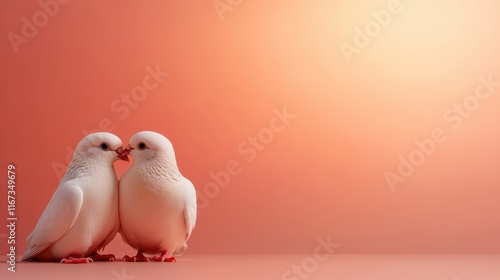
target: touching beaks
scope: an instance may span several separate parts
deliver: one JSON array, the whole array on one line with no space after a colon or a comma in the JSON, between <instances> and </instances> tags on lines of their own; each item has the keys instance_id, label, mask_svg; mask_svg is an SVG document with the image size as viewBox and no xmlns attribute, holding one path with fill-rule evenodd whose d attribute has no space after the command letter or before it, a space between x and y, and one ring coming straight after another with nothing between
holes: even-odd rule
<instances>
[{"instance_id":1,"label":"touching beaks","mask_svg":"<svg viewBox=\"0 0 500 280\"><path fill-rule=\"evenodd\" d=\"M121 147L116 150L115 151L120 159L125 161L129 162L128 153L129 155L130 151L128 148L124 149Z\"/></svg>"},{"instance_id":2,"label":"touching beaks","mask_svg":"<svg viewBox=\"0 0 500 280\"><path fill-rule=\"evenodd\" d=\"M126 154L131 153L129 152L135 148L132 148L132 147L129 143L125 149L128 153Z\"/></svg>"}]
</instances>

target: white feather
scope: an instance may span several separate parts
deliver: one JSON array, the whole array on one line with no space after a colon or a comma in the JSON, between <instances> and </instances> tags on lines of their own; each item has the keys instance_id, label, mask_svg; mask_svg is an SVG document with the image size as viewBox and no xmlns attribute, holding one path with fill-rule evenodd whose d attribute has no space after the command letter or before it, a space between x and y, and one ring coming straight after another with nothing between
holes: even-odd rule
<instances>
[{"instance_id":1,"label":"white feather","mask_svg":"<svg viewBox=\"0 0 500 280\"><path fill-rule=\"evenodd\" d=\"M78 144L69 167L49 203L40 218L34 230L27 239L29 243L22 260L58 261L69 256L76 257L85 257L107 245L116 234L119 228L118 199L118 180L112 163L118 158L114 150L122 145L121 140L113 134L107 133L95 133L87 136ZM105 142L110 146L109 151L100 150L99 146L101 142Z\"/></svg>"},{"instance_id":2,"label":"white feather","mask_svg":"<svg viewBox=\"0 0 500 280\"><path fill-rule=\"evenodd\" d=\"M130 145L135 149L130 153L134 158L134 164L127 171L120 180L120 196L119 200L121 228L120 232L124 241L141 252L155 254L165 251L170 255L176 255L181 254L187 246L187 242L195 225L197 212L195 188L191 182L182 176L178 169L173 148L169 140L160 134L146 131L135 134L130 141ZM141 150L138 146L142 141L147 147Z\"/></svg>"}]
</instances>

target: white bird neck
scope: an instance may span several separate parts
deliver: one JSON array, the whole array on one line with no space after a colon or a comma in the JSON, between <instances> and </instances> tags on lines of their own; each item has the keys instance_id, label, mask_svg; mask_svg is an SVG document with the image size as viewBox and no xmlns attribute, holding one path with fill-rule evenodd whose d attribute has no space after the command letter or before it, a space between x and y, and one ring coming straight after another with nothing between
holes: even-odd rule
<instances>
[{"instance_id":1,"label":"white bird neck","mask_svg":"<svg viewBox=\"0 0 500 280\"><path fill-rule=\"evenodd\" d=\"M73 157L63 178L65 181L73 179L79 177L93 174L98 169L103 167L105 163L100 161L93 160L93 159L78 157Z\"/></svg>"},{"instance_id":2,"label":"white bird neck","mask_svg":"<svg viewBox=\"0 0 500 280\"><path fill-rule=\"evenodd\" d=\"M149 160L139 163L137 167L143 172L148 172L145 174L151 174L163 177L164 176L167 178L177 181L182 177L175 160L167 160L164 158L157 158Z\"/></svg>"}]
</instances>

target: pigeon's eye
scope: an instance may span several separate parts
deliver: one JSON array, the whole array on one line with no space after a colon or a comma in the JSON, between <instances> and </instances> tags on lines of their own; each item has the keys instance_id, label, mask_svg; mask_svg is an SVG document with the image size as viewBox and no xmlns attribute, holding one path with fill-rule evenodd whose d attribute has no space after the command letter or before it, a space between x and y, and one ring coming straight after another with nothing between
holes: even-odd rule
<instances>
[{"instance_id":1,"label":"pigeon's eye","mask_svg":"<svg viewBox=\"0 0 500 280\"><path fill-rule=\"evenodd\" d=\"M138 145L138 149L141 150L145 149L146 148L146 144L144 142L140 142Z\"/></svg>"},{"instance_id":2,"label":"pigeon's eye","mask_svg":"<svg viewBox=\"0 0 500 280\"><path fill-rule=\"evenodd\" d=\"M101 149L103 150L107 150L108 149L108 145L106 143L102 143L100 146Z\"/></svg>"}]
</instances>

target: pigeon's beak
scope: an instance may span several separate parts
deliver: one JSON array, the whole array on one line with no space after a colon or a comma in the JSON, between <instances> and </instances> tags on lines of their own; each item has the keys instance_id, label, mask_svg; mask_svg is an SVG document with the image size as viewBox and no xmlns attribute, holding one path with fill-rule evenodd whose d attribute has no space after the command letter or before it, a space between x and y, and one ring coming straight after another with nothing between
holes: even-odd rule
<instances>
[{"instance_id":1,"label":"pigeon's beak","mask_svg":"<svg viewBox=\"0 0 500 280\"><path fill-rule=\"evenodd\" d=\"M135 148L132 148L132 147L129 143L125 149L126 153L127 152L128 155L130 152L131 151Z\"/></svg>"},{"instance_id":2,"label":"pigeon's beak","mask_svg":"<svg viewBox=\"0 0 500 280\"><path fill-rule=\"evenodd\" d=\"M130 149L129 151L126 147L126 149L124 149L121 147L116 150L115 151L120 159L125 161L129 162L128 154L130 153Z\"/></svg>"}]
</instances>

